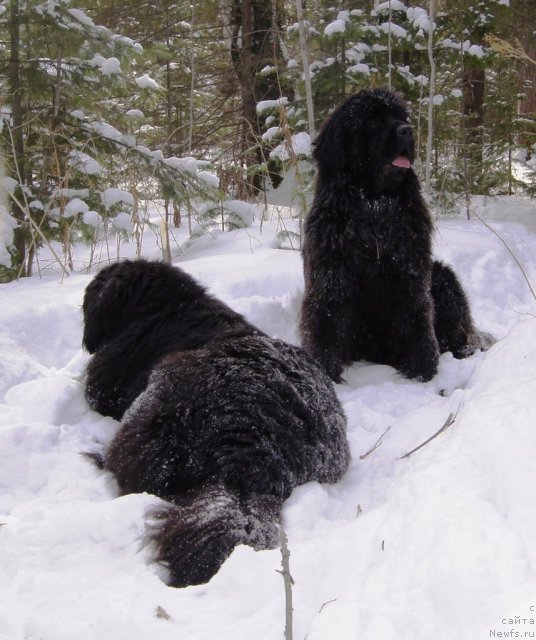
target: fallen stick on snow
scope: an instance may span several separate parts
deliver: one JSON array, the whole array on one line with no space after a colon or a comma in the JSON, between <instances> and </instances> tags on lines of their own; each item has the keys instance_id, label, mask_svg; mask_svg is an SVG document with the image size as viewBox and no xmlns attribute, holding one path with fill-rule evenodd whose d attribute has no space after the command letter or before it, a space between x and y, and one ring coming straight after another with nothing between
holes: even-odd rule
<instances>
[{"instance_id":1,"label":"fallen stick on snow","mask_svg":"<svg viewBox=\"0 0 536 640\"><path fill-rule=\"evenodd\" d=\"M419 450L437 437L442 433L448 429L455 421L461 405L459 405L455 413L450 413L442 427L438 431L425 441L410 451L399 458L400 460L407 458L417 451Z\"/></svg>"},{"instance_id":2,"label":"fallen stick on snow","mask_svg":"<svg viewBox=\"0 0 536 640\"><path fill-rule=\"evenodd\" d=\"M287 537L281 521L280 524L280 543L282 559L282 570L275 570L282 575L284 581L285 595L285 627L284 636L285 640L293 640L293 612L292 589L294 582L290 572L290 554Z\"/></svg>"},{"instance_id":3,"label":"fallen stick on snow","mask_svg":"<svg viewBox=\"0 0 536 640\"><path fill-rule=\"evenodd\" d=\"M380 446L381 446L384 436L386 435L391 428L391 426L388 426L386 430L384 432L378 439L371 449L359 457L360 460L364 460Z\"/></svg>"},{"instance_id":4,"label":"fallen stick on snow","mask_svg":"<svg viewBox=\"0 0 536 640\"><path fill-rule=\"evenodd\" d=\"M498 232L490 225L485 221L477 213L473 211L473 215L475 215L482 224L495 235L504 246L511 256L520 270L523 276L534 299L536 300L536 294L533 288L530 280L522 264L508 244L504 239L499 232Z\"/></svg>"}]
</instances>

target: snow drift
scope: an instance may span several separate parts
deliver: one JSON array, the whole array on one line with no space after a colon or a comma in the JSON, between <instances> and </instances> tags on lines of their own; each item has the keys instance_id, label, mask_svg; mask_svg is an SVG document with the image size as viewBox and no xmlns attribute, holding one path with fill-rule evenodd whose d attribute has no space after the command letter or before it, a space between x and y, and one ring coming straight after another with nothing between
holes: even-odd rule
<instances>
[{"instance_id":1,"label":"snow drift","mask_svg":"<svg viewBox=\"0 0 536 640\"><path fill-rule=\"evenodd\" d=\"M476 324L499 339L490 351L459 361L444 353L437 376L426 384L404 380L389 367L360 362L345 372L348 383L336 389L346 411L353 463L341 483L327 487L312 482L295 490L283 508L293 579L295 638L314 640L442 640L504 637L513 630L524 638L536 633L536 443L533 406L536 393L536 303L519 268L502 243L480 221L455 218L439 222L435 254L455 267L468 291ZM88 356L81 351L81 300L90 275L74 275L60 285L55 274L0 286L0 638L4 640L112 640L186 637L192 640L220 638L274 640L283 637L284 599L279 550L258 552L239 546L209 584L178 590L164 586L140 545L145 510L159 502L151 495L118 495L112 480L89 464L79 453L111 440L119 423L92 412L84 401L82 377ZM275 224L265 223L261 232L258 227L198 239L179 260L181 266L268 334L294 343L303 284L300 254L274 249ZM530 281L536 282L536 216L533 202L497 200L478 211L500 233L523 266ZM403 457L436 433L453 413L455 420L446 430L408 457Z\"/></svg>"}]
</instances>

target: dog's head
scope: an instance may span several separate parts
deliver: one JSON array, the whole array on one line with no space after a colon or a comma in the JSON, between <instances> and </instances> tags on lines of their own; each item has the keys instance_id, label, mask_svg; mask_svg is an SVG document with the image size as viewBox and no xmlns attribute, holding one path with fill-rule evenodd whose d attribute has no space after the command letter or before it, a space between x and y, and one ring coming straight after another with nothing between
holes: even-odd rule
<instances>
[{"instance_id":1,"label":"dog's head","mask_svg":"<svg viewBox=\"0 0 536 640\"><path fill-rule=\"evenodd\" d=\"M324 182L339 180L352 183L378 193L395 191L412 171L411 166L414 160L414 145L413 132L409 123L407 110L399 98L391 91L384 89L362 90L349 98L333 112L323 125L315 142L313 154L318 166L320 180Z\"/></svg>"},{"instance_id":2,"label":"dog's head","mask_svg":"<svg viewBox=\"0 0 536 640\"><path fill-rule=\"evenodd\" d=\"M84 326L83 345L91 354L134 323L155 316L165 317L166 310L176 309L178 305L204 295L204 288L185 272L178 268L162 263L143 260L130 261L126 260L106 267L99 272L86 288L83 304Z\"/></svg>"}]
</instances>

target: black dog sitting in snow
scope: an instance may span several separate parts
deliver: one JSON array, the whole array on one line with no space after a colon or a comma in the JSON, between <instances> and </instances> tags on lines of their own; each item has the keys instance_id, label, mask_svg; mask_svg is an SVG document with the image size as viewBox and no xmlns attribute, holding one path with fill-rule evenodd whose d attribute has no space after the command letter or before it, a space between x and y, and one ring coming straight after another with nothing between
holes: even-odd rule
<instances>
[{"instance_id":1,"label":"black dog sitting in snow","mask_svg":"<svg viewBox=\"0 0 536 640\"><path fill-rule=\"evenodd\" d=\"M332 379L340 382L343 366L361 359L392 365L406 377L427 381L437 373L439 353L451 351L456 358L462 358L488 345L488 340L474 329L466 296L456 276L448 266L433 261L431 251L432 220L421 195L418 179L411 167L414 157L413 136L406 109L396 96L385 89L361 91L344 102L326 121L315 142L314 156L318 167L316 195L305 225L303 252L305 285L301 324L303 347L318 360Z\"/></svg>"},{"instance_id":2,"label":"black dog sitting in snow","mask_svg":"<svg viewBox=\"0 0 536 640\"><path fill-rule=\"evenodd\" d=\"M314 360L298 348L266 336L223 303L207 294L204 288L183 271L157 262L127 261L104 268L87 287L84 300L84 346L94 354L88 365L86 395L93 409L122 420L121 427L99 464L114 474L122 493L150 492L173 504L155 512L148 539L156 545L156 560L168 568L171 586L184 586L209 581L237 544L245 543L257 549L272 548L278 544L278 519L282 503L295 486L309 481L334 482L341 478L349 462L345 418L331 382Z\"/></svg>"}]
</instances>

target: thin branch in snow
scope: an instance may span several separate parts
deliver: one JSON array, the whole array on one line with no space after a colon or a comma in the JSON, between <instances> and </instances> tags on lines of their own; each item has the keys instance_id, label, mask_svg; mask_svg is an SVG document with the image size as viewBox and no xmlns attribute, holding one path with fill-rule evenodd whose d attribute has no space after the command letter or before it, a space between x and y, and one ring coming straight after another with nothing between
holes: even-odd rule
<instances>
[{"instance_id":1,"label":"thin branch in snow","mask_svg":"<svg viewBox=\"0 0 536 640\"><path fill-rule=\"evenodd\" d=\"M449 428L455 421L461 405L459 405L455 413L450 413L442 427L438 431L425 441L398 459L405 459L409 457L414 453L422 448L441 434Z\"/></svg>"},{"instance_id":2,"label":"thin branch in snow","mask_svg":"<svg viewBox=\"0 0 536 640\"><path fill-rule=\"evenodd\" d=\"M502 236L490 225L482 219L483 218L473 211L473 213L484 226L489 230L497 237L507 250L519 268L525 280L534 299L536 300L536 294L533 288L526 272L521 263L517 257Z\"/></svg>"},{"instance_id":3,"label":"thin branch in snow","mask_svg":"<svg viewBox=\"0 0 536 640\"><path fill-rule=\"evenodd\" d=\"M378 439L371 449L364 454L360 455L359 459L364 460L380 446L381 446L384 436L388 433L392 426L388 426L386 430L384 432Z\"/></svg>"},{"instance_id":4,"label":"thin branch in snow","mask_svg":"<svg viewBox=\"0 0 536 640\"><path fill-rule=\"evenodd\" d=\"M292 590L292 586L294 582L290 572L290 552L288 546L288 541L282 522L280 522L280 541L282 560L282 570L278 570L276 571L282 575L284 581L285 595L285 629L284 636L285 640L293 640L293 613Z\"/></svg>"},{"instance_id":5,"label":"thin branch in snow","mask_svg":"<svg viewBox=\"0 0 536 640\"><path fill-rule=\"evenodd\" d=\"M318 612L320 614L326 606L327 605L329 604L337 601L337 598L334 598L323 603L320 608Z\"/></svg>"},{"instance_id":6,"label":"thin branch in snow","mask_svg":"<svg viewBox=\"0 0 536 640\"><path fill-rule=\"evenodd\" d=\"M536 314L528 312L523 312L516 309L510 306L507 306L508 310L512 312L521 316L526 316L535 317L536 319Z\"/></svg>"}]
</instances>

